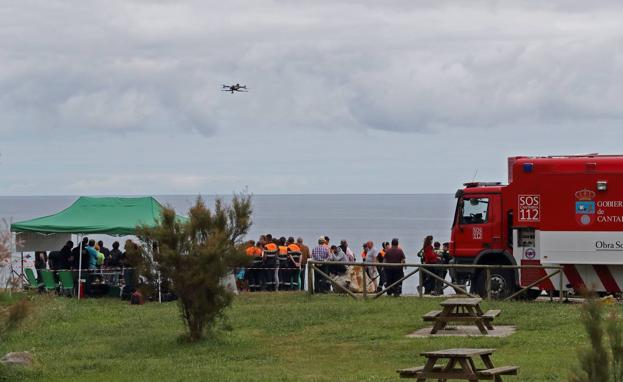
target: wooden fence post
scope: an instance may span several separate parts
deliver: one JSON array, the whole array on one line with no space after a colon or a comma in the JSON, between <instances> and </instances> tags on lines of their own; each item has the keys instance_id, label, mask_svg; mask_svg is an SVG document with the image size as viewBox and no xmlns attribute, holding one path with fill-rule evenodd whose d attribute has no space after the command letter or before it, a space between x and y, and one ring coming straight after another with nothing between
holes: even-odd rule
<instances>
[{"instance_id":1,"label":"wooden fence post","mask_svg":"<svg viewBox=\"0 0 623 382\"><path fill-rule=\"evenodd\" d=\"M313 263L308 262L307 267L308 293L311 295L315 294L314 293L314 279L313 281L314 274L313 270L314 266Z\"/></svg>"},{"instance_id":2,"label":"wooden fence post","mask_svg":"<svg viewBox=\"0 0 623 382\"><path fill-rule=\"evenodd\" d=\"M367 270L365 266L366 265L362 266L363 274L362 272L363 290L363 295L364 301L367 297Z\"/></svg>"},{"instance_id":3,"label":"wooden fence post","mask_svg":"<svg viewBox=\"0 0 623 382\"><path fill-rule=\"evenodd\" d=\"M486 290L487 300L491 300L491 271L489 267L488 267L485 269L486 273Z\"/></svg>"},{"instance_id":4,"label":"wooden fence post","mask_svg":"<svg viewBox=\"0 0 623 382\"><path fill-rule=\"evenodd\" d=\"M418 284L419 282L418 291L419 297L422 298L423 296L423 277L422 266L418 267Z\"/></svg>"},{"instance_id":5,"label":"wooden fence post","mask_svg":"<svg viewBox=\"0 0 623 382\"><path fill-rule=\"evenodd\" d=\"M563 271L564 270L560 269L559 280L559 302L562 303L563 303L563 287L564 289L563 280Z\"/></svg>"}]
</instances>

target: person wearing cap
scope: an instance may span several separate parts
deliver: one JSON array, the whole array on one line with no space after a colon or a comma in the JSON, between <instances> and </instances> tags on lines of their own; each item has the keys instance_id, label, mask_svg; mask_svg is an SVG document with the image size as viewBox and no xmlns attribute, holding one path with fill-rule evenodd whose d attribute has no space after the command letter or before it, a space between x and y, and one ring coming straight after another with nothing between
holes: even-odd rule
<instances>
[{"instance_id":1,"label":"person wearing cap","mask_svg":"<svg viewBox=\"0 0 623 382\"><path fill-rule=\"evenodd\" d=\"M324 236L321 236L318 240L318 245L312 249L311 255L313 260L318 261L327 261L330 256L330 249L326 244L326 240ZM328 281L323 278L320 274L316 272L315 275L315 286L314 288L316 292L328 292L330 288L330 285ZM316 267L326 273L327 267L324 263L323 265L316 265Z\"/></svg>"},{"instance_id":2,"label":"person wearing cap","mask_svg":"<svg viewBox=\"0 0 623 382\"><path fill-rule=\"evenodd\" d=\"M318 245L312 249L311 256L313 260L318 261L326 261L329 257L330 253L329 248L326 244L326 241L323 235L318 240Z\"/></svg>"}]
</instances>

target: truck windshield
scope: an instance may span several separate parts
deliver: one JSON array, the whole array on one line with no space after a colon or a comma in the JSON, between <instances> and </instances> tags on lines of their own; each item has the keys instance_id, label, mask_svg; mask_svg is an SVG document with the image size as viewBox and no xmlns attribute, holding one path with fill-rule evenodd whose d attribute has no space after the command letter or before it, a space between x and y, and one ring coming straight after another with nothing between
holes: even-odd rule
<instances>
[{"instance_id":1,"label":"truck windshield","mask_svg":"<svg viewBox=\"0 0 623 382\"><path fill-rule=\"evenodd\" d=\"M461 215L461 224L482 224L487 222L488 216L488 212L489 198L464 198L462 202Z\"/></svg>"}]
</instances>

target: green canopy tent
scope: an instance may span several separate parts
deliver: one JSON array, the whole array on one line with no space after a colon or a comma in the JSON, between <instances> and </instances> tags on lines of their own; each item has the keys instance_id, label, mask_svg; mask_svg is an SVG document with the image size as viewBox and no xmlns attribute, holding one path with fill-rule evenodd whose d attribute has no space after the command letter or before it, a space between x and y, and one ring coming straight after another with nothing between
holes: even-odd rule
<instances>
[{"instance_id":1,"label":"green canopy tent","mask_svg":"<svg viewBox=\"0 0 623 382\"><path fill-rule=\"evenodd\" d=\"M19 222L11 224L11 232L63 233L84 234L103 234L119 236L136 234L136 227L140 225L153 226L157 224L160 218L163 207L154 197L79 197L72 205L60 212L52 215ZM80 280L82 267L80 255L79 276ZM179 216L180 221L188 218Z\"/></svg>"},{"instance_id":2,"label":"green canopy tent","mask_svg":"<svg viewBox=\"0 0 623 382\"><path fill-rule=\"evenodd\" d=\"M103 234L119 236L135 234L137 225L155 226L158 222L163 207L154 197L134 197L130 198L120 197L80 197L72 205L60 212L52 215L19 222L11 224L11 232L59 233L90 234Z\"/></svg>"}]
</instances>

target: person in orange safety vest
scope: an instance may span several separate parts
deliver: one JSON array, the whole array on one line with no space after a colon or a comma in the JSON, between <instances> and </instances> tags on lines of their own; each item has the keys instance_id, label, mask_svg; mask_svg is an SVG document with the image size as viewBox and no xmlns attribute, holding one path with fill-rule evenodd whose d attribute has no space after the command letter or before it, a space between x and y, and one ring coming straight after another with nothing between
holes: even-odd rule
<instances>
[{"instance_id":1,"label":"person in orange safety vest","mask_svg":"<svg viewBox=\"0 0 623 382\"><path fill-rule=\"evenodd\" d=\"M261 289L262 259L262 252L261 248L257 247L253 240L249 240L247 243L247 247L245 250L246 255L252 257L252 262L249 268L247 268L245 275L248 285L250 291L258 291Z\"/></svg>"},{"instance_id":2,"label":"person in orange safety vest","mask_svg":"<svg viewBox=\"0 0 623 382\"><path fill-rule=\"evenodd\" d=\"M288 261L288 255L287 242L285 237L280 237L278 241L278 264L279 268L278 275L278 290L290 290L290 273Z\"/></svg>"},{"instance_id":3,"label":"person in orange safety vest","mask_svg":"<svg viewBox=\"0 0 623 382\"><path fill-rule=\"evenodd\" d=\"M263 254L264 262L264 280L266 285L266 289L272 291L276 290L278 285L276 283L276 272L278 264L277 263L277 256L279 249L275 241L270 234L266 238L267 242L264 246Z\"/></svg>"},{"instance_id":4,"label":"person in orange safety vest","mask_svg":"<svg viewBox=\"0 0 623 382\"><path fill-rule=\"evenodd\" d=\"M288 265L289 271L287 276L290 280L290 290L300 290L300 281L299 283L300 276L301 256L302 258L301 248L295 242L294 237L289 237L287 243Z\"/></svg>"}]
</instances>

